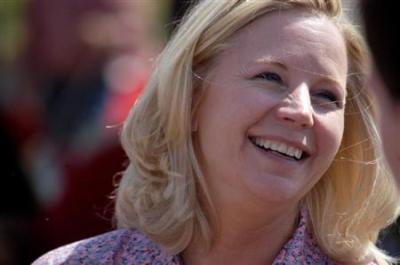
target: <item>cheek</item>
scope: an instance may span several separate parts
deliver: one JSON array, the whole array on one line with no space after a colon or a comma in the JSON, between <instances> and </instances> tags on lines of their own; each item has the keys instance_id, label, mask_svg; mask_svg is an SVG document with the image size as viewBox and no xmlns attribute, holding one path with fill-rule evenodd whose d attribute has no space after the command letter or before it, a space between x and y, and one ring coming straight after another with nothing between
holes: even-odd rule
<instances>
[{"instance_id":1,"label":"cheek","mask_svg":"<svg viewBox=\"0 0 400 265\"><path fill-rule=\"evenodd\" d=\"M318 137L318 144L320 149L325 152L328 157L332 159L336 154L339 148L343 138L344 126L344 118L343 113L335 113L337 114L332 114L331 118L326 120L322 125L321 123L320 131Z\"/></svg>"},{"instance_id":2,"label":"cheek","mask_svg":"<svg viewBox=\"0 0 400 265\"><path fill-rule=\"evenodd\" d=\"M223 95L222 91L212 91L216 93L211 93L206 96L201 103L197 111L195 118L196 129L194 137L197 143L197 151L202 153L204 157L213 160L218 159L226 153L229 152L225 149L230 149L232 144L228 143L239 141L233 137L238 131L239 125L236 118L241 115L238 106L232 97L228 95Z\"/></svg>"}]
</instances>

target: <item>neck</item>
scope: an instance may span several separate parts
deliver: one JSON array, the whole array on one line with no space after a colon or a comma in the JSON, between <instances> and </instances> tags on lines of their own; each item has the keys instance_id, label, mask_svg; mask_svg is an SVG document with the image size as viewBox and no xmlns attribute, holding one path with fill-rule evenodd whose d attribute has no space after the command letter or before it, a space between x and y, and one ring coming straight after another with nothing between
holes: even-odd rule
<instances>
[{"instance_id":1,"label":"neck","mask_svg":"<svg viewBox=\"0 0 400 265\"><path fill-rule=\"evenodd\" d=\"M267 213L264 211L263 216L247 211L236 211L228 214L225 209L219 216L224 216L224 218L220 218L219 229L214 229L219 232L215 236L210 249L206 250L200 240L194 239L182 255L185 264L195 265L216 264L271 264L284 245L289 239L295 229L298 212L297 206L295 209L282 209Z\"/></svg>"}]
</instances>

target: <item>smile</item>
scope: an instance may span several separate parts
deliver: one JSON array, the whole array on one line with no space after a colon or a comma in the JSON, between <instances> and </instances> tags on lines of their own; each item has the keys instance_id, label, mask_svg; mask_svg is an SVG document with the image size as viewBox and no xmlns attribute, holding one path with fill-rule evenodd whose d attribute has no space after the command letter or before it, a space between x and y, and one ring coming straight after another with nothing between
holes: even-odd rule
<instances>
[{"instance_id":1,"label":"smile","mask_svg":"<svg viewBox=\"0 0 400 265\"><path fill-rule=\"evenodd\" d=\"M298 148L279 141L272 140L268 140L254 137L250 137L250 141L258 147L263 149L267 151L272 151L290 158L294 159L298 161L303 159L307 157L308 156L306 152Z\"/></svg>"}]
</instances>

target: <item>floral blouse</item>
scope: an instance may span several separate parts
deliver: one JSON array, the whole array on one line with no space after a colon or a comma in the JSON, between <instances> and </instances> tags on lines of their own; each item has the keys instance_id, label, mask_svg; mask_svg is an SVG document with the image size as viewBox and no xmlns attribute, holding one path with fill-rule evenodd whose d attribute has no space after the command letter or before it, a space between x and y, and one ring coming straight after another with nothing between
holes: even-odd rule
<instances>
[{"instance_id":1,"label":"floral blouse","mask_svg":"<svg viewBox=\"0 0 400 265\"><path fill-rule=\"evenodd\" d=\"M178 255L172 255L168 253L161 247L157 244L153 242L142 233L137 230L121 229L63 246L48 253L33 262L33 265L49 265L66 264L70 265L91 264L123 264L146 265L182 265L184 264ZM284 246L274 261L272 265L303 265L307 264L318 265L334 265L336 263L323 254L312 236L306 229L306 212L303 210L300 216L299 224L291 238Z\"/></svg>"}]
</instances>

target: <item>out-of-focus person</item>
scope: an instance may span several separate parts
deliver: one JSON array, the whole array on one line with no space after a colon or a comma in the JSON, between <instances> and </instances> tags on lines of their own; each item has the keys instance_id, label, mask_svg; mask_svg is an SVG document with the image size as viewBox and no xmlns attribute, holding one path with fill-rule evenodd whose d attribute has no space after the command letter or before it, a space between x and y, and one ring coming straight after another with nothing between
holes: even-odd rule
<instances>
[{"instance_id":1,"label":"out-of-focus person","mask_svg":"<svg viewBox=\"0 0 400 265\"><path fill-rule=\"evenodd\" d=\"M400 144L398 132L400 131L400 52L400 42L396 35L398 30L397 21L398 13L393 1L381 0L361 0L362 16L364 23L366 36L373 58L373 65L371 69L370 84L371 90L375 97L378 114L377 118L382 136L382 140L386 158L394 174L397 177L400 188Z\"/></svg>"},{"instance_id":2,"label":"out-of-focus person","mask_svg":"<svg viewBox=\"0 0 400 265\"><path fill-rule=\"evenodd\" d=\"M379 125L385 157L393 173L397 180L397 185L400 189L400 136L399 138L400 125L400 42L397 36L398 26L398 12L394 1L380 0L361 0L360 2L362 19L365 33L372 56L369 79L368 84L375 100L373 107L377 109L377 120ZM400 256L400 220L398 219L396 223L382 232L381 246L394 256Z\"/></svg>"},{"instance_id":3,"label":"out-of-focus person","mask_svg":"<svg viewBox=\"0 0 400 265\"><path fill-rule=\"evenodd\" d=\"M59 245L112 229L112 215L109 210L110 196L114 188L115 175L124 168L126 158L119 143L118 132L130 108L145 85L154 60L162 44L159 25L159 6L153 1L65 0L54 1L39 0L35 1L19 1L26 25L25 34L17 62L18 66L10 71L15 79L7 83L2 80L1 84L7 85L6 89L0 88L0 107L10 133L16 141L16 147L27 176L28 182L37 200L39 213L34 221L35 243L30 248L35 256ZM9 6L8 1L2 1L1 5ZM2 70L6 64L1 64Z\"/></svg>"}]
</instances>

